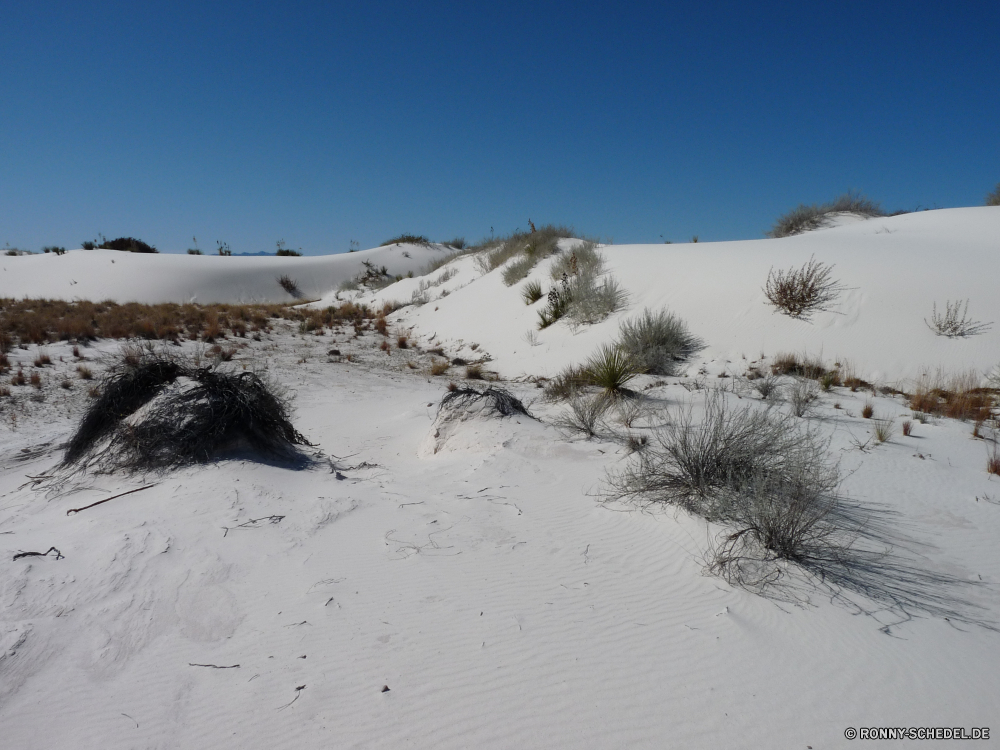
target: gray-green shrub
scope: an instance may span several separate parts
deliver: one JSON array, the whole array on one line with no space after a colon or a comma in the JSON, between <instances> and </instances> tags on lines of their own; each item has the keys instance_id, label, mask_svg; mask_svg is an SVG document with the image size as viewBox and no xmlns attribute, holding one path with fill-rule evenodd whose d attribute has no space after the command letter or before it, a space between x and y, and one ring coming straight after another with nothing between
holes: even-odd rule
<instances>
[{"instance_id":1,"label":"gray-green shrub","mask_svg":"<svg viewBox=\"0 0 1000 750\"><path fill-rule=\"evenodd\" d=\"M630 355L643 372L661 375L674 375L680 365L706 347L703 340L691 333L682 319L664 309L654 312L647 308L638 316L620 323L619 346Z\"/></svg>"}]
</instances>

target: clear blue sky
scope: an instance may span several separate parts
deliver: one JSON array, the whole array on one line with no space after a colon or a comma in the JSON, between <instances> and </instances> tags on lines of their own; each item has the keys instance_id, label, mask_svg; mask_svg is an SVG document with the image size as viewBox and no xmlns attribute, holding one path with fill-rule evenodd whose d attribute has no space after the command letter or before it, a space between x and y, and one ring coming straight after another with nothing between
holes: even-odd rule
<instances>
[{"instance_id":1,"label":"clear blue sky","mask_svg":"<svg viewBox=\"0 0 1000 750\"><path fill-rule=\"evenodd\" d=\"M617 243L758 238L779 214L800 203L823 202L849 189L861 190L888 209L979 205L1000 177L1000 2L415 3L377 2L0 2L0 243L35 250L48 243L73 247L98 234L136 236L168 252L184 252L194 235L209 253L223 239L237 252L271 251L279 238L309 254L346 251L352 238L365 248L401 232L474 240L534 223L558 222Z\"/></svg>"}]
</instances>

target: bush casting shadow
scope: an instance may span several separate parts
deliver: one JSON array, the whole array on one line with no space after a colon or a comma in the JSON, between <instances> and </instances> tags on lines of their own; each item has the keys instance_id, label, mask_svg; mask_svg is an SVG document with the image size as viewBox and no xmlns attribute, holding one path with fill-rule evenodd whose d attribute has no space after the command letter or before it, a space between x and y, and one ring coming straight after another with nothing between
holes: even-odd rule
<instances>
[{"instance_id":1,"label":"bush casting shadow","mask_svg":"<svg viewBox=\"0 0 1000 750\"><path fill-rule=\"evenodd\" d=\"M210 368L195 368L148 353L140 355L130 352L103 377L100 396L90 408L70 442L63 463L105 471L124 470L130 472L168 469L209 461L236 452L294 463L308 462L297 447L312 445L290 423L287 403L253 372L230 373Z\"/></svg>"},{"instance_id":2,"label":"bush casting shadow","mask_svg":"<svg viewBox=\"0 0 1000 750\"><path fill-rule=\"evenodd\" d=\"M681 508L723 527L706 558L708 571L752 592L800 603L808 601L810 593L796 589L804 580L815 590L867 614L877 614L857 598L864 597L901 622L921 613L997 629L987 616L987 609L971 601L968 595L987 585L927 569L919 560L925 556L920 544L904 533L902 516L888 508L851 501L841 494L839 468L829 460L828 443L814 432L800 427L792 417L750 406L732 410L719 392L708 396L704 420L696 425L689 413L655 431L649 445L617 473L609 474L606 497L646 508L663 503Z\"/></svg>"}]
</instances>

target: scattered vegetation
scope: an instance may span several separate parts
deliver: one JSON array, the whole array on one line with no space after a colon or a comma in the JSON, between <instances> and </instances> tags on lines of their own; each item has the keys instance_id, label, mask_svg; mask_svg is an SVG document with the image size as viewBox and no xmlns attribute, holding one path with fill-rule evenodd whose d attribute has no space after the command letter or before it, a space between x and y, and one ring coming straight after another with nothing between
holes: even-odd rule
<instances>
[{"instance_id":1,"label":"scattered vegetation","mask_svg":"<svg viewBox=\"0 0 1000 750\"><path fill-rule=\"evenodd\" d=\"M912 420L908 419L902 422L902 431L903 435L908 437L912 435L913 424Z\"/></svg>"},{"instance_id":2,"label":"scattered vegetation","mask_svg":"<svg viewBox=\"0 0 1000 750\"><path fill-rule=\"evenodd\" d=\"M895 420L890 417L888 418L873 418L872 421L875 439L879 443L885 443L892 437L894 430Z\"/></svg>"},{"instance_id":3,"label":"scattered vegetation","mask_svg":"<svg viewBox=\"0 0 1000 750\"><path fill-rule=\"evenodd\" d=\"M828 311L839 295L845 288L831 276L834 265L826 265L811 258L802 268L782 271L769 270L767 281L763 289L769 303L785 314L797 319L808 320L813 313L821 311Z\"/></svg>"},{"instance_id":4,"label":"scattered vegetation","mask_svg":"<svg viewBox=\"0 0 1000 750\"><path fill-rule=\"evenodd\" d=\"M689 331L683 320L664 309L654 312L645 308L639 317L621 322L618 344L621 349L628 354L641 372L662 375L676 375L677 367L705 348L705 343Z\"/></svg>"},{"instance_id":5,"label":"scattered vegetation","mask_svg":"<svg viewBox=\"0 0 1000 750\"><path fill-rule=\"evenodd\" d=\"M939 314L934 303L931 320L924 319L925 324L937 335L952 338L962 338L980 334L992 327L992 322L986 323L969 319L967 315L968 303L968 298L964 303L957 301L952 305L951 301L946 301L946 310L944 314Z\"/></svg>"},{"instance_id":6,"label":"scattered vegetation","mask_svg":"<svg viewBox=\"0 0 1000 750\"><path fill-rule=\"evenodd\" d=\"M287 304L206 305L169 303L150 305L127 303L23 299L0 299L0 328L10 340L10 344L41 344L62 340L85 341L103 338L120 339L132 338L177 341L183 338L210 341L229 335L240 337L270 330L271 320L282 319L298 322L306 332L322 328L371 321L380 312L349 302L321 309L307 309Z\"/></svg>"},{"instance_id":7,"label":"scattered vegetation","mask_svg":"<svg viewBox=\"0 0 1000 750\"><path fill-rule=\"evenodd\" d=\"M380 246L382 247L397 244L408 244L427 245L431 244L429 239L426 236L403 233L384 242Z\"/></svg>"},{"instance_id":8,"label":"scattered vegetation","mask_svg":"<svg viewBox=\"0 0 1000 750\"><path fill-rule=\"evenodd\" d=\"M66 253L66 248L59 246L47 246L43 248L43 253L47 254L51 253L60 256Z\"/></svg>"},{"instance_id":9,"label":"scattered vegetation","mask_svg":"<svg viewBox=\"0 0 1000 750\"><path fill-rule=\"evenodd\" d=\"M519 255L524 258L520 266L524 274L508 282L504 279L508 285L515 283L526 275L541 260L557 252L559 239L572 237L574 233L571 228L553 225L546 225L534 231L523 232L517 231L506 237L491 238L470 249L477 254L476 263L481 273L488 273L504 265Z\"/></svg>"},{"instance_id":10,"label":"scattered vegetation","mask_svg":"<svg viewBox=\"0 0 1000 750\"><path fill-rule=\"evenodd\" d=\"M994 190L987 194L985 201L985 206L1000 206L1000 184L999 182Z\"/></svg>"},{"instance_id":11,"label":"scattered vegetation","mask_svg":"<svg viewBox=\"0 0 1000 750\"><path fill-rule=\"evenodd\" d=\"M868 217L877 217L886 215L878 203L871 200L858 193L849 192L825 204L800 205L779 218L765 236L772 238L786 237L821 228L829 223L832 217L839 213L850 213Z\"/></svg>"},{"instance_id":12,"label":"scattered vegetation","mask_svg":"<svg viewBox=\"0 0 1000 750\"><path fill-rule=\"evenodd\" d=\"M918 420L922 415L935 415L964 420L990 419L995 403L997 390L981 386L981 379L978 373L973 370L946 378L940 374L924 376L917 381L914 391L908 398L910 407L917 415Z\"/></svg>"}]
</instances>

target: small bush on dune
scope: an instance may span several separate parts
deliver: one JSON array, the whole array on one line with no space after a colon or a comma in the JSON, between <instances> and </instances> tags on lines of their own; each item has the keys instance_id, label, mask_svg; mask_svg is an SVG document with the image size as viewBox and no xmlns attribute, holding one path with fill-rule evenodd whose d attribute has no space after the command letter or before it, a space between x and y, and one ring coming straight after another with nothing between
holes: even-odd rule
<instances>
[{"instance_id":1,"label":"small bush on dune","mask_svg":"<svg viewBox=\"0 0 1000 750\"><path fill-rule=\"evenodd\" d=\"M426 236L403 233L384 242L380 246L382 247L397 244L410 244L427 245L431 244L429 239Z\"/></svg>"},{"instance_id":2,"label":"small bush on dune","mask_svg":"<svg viewBox=\"0 0 1000 750\"><path fill-rule=\"evenodd\" d=\"M821 228L827 224L836 213L850 213L868 217L886 216L879 204L857 193L849 192L828 203L808 205L800 205L778 219L770 230L764 234L768 237L775 238L786 237Z\"/></svg>"},{"instance_id":3,"label":"small bush on dune","mask_svg":"<svg viewBox=\"0 0 1000 750\"><path fill-rule=\"evenodd\" d=\"M721 520L732 518L733 510L729 505L737 493L764 480L771 486L796 483L805 479L824 491L836 483L836 472L826 464L826 444L815 432L799 428L794 418L768 410L760 410L749 405L735 411L727 405L723 394L711 393L706 401L705 416L700 424L695 423L690 412L654 432L651 444L634 463L618 474L608 475L613 496L642 503L657 502L677 505L710 519Z\"/></svg>"},{"instance_id":4,"label":"small bush on dune","mask_svg":"<svg viewBox=\"0 0 1000 750\"><path fill-rule=\"evenodd\" d=\"M531 305L541 299L544 295L540 281L529 281L524 287L521 292L521 295L526 305Z\"/></svg>"},{"instance_id":5,"label":"small bush on dune","mask_svg":"<svg viewBox=\"0 0 1000 750\"><path fill-rule=\"evenodd\" d=\"M296 299L300 299L303 295L296 281L287 275L280 275L277 280L280 286L287 292Z\"/></svg>"},{"instance_id":6,"label":"small bush on dune","mask_svg":"<svg viewBox=\"0 0 1000 750\"><path fill-rule=\"evenodd\" d=\"M502 270L502 277L503 283L507 286L511 286L526 277L531 272L537 261L526 253L508 262Z\"/></svg>"},{"instance_id":7,"label":"small bush on dune","mask_svg":"<svg viewBox=\"0 0 1000 750\"><path fill-rule=\"evenodd\" d=\"M605 267L604 257L597 251L595 242L585 241L567 253L561 254L552 264L550 270L551 277L556 280L577 275L581 273L588 273L595 277L604 273Z\"/></svg>"},{"instance_id":8,"label":"small bush on dune","mask_svg":"<svg viewBox=\"0 0 1000 750\"><path fill-rule=\"evenodd\" d=\"M564 226L546 225L536 230L529 232L515 232L506 237L493 238L469 249L477 253L477 266L482 273L489 273L522 254L525 264L531 263L524 275L541 260L557 252L559 239L573 236L573 229Z\"/></svg>"},{"instance_id":9,"label":"small bush on dune","mask_svg":"<svg viewBox=\"0 0 1000 750\"><path fill-rule=\"evenodd\" d=\"M553 424L559 429L567 433L583 433L588 439L599 436L604 425L603 418L610 405L611 401L603 395L595 396L587 396L576 394L569 399L568 408L554 420Z\"/></svg>"},{"instance_id":10,"label":"small bush on dune","mask_svg":"<svg viewBox=\"0 0 1000 750\"><path fill-rule=\"evenodd\" d=\"M991 192L987 194L985 201L985 206L1000 206L1000 183L998 183L995 189Z\"/></svg>"},{"instance_id":11,"label":"small bush on dune","mask_svg":"<svg viewBox=\"0 0 1000 750\"><path fill-rule=\"evenodd\" d=\"M831 276L833 267L811 259L800 268L775 272L772 267L763 290L769 303L785 314L797 319L808 320L813 313L828 310L845 288Z\"/></svg>"},{"instance_id":12,"label":"small bush on dune","mask_svg":"<svg viewBox=\"0 0 1000 750\"><path fill-rule=\"evenodd\" d=\"M632 359L642 372L661 375L675 375L679 365L705 348L705 343L690 332L683 320L664 309L654 312L646 308L639 317L622 322L619 334L619 345Z\"/></svg>"},{"instance_id":13,"label":"small bush on dune","mask_svg":"<svg viewBox=\"0 0 1000 750\"><path fill-rule=\"evenodd\" d=\"M130 237L123 237L112 240L103 242L97 246L101 249L108 249L138 253L159 253L156 248L140 240Z\"/></svg>"},{"instance_id":14,"label":"small bush on dune","mask_svg":"<svg viewBox=\"0 0 1000 750\"><path fill-rule=\"evenodd\" d=\"M597 277L588 272L582 272L570 280L568 287L569 299L564 316L575 326L597 323L611 314L624 308L628 301L629 295L612 276L608 276L598 281Z\"/></svg>"},{"instance_id":15,"label":"small bush on dune","mask_svg":"<svg viewBox=\"0 0 1000 750\"><path fill-rule=\"evenodd\" d=\"M952 338L962 338L980 334L992 327L992 322L988 323L968 319L968 299L963 303L956 301L953 306L950 301L946 301L946 311L939 315L934 302L931 320L924 319L925 324L937 335Z\"/></svg>"}]
</instances>

